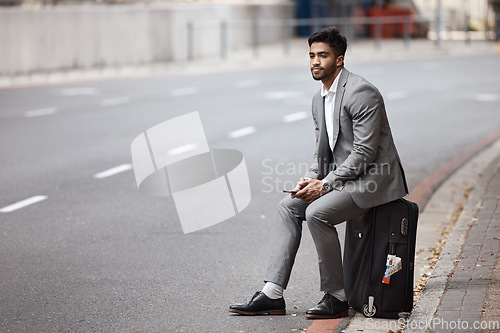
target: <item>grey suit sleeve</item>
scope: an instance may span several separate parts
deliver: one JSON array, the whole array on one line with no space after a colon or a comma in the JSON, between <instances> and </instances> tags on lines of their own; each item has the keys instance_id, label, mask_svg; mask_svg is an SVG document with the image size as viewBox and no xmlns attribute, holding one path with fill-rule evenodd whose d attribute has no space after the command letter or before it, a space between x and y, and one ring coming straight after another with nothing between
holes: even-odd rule
<instances>
[{"instance_id":1,"label":"grey suit sleeve","mask_svg":"<svg viewBox=\"0 0 500 333\"><path fill-rule=\"evenodd\" d=\"M379 143L382 114L381 110L383 101L379 92L373 86L365 84L358 87L348 95L344 96L344 103L343 107L352 120L353 132L353 148L347 159L334 170L327 175L325 179L337 187L349 180L355 179L366 170L376 157L378 149Z\"/></svg>"}]
</instances>

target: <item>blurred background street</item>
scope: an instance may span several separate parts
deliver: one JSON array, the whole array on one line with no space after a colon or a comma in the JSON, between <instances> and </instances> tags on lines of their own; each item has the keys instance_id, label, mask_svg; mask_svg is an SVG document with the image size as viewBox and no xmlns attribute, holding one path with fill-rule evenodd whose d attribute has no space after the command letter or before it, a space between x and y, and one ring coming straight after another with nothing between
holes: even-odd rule
<instances>
[{"instance_id":1,"label":"blurred background street","mask_svg":"<svg viewBox=\"0 0 500 333\"><path fill-rule=\"evenodd\" d=\"M453 11L446 0L409 2L359 1L347 7L347 1L315 2L300 10L301 2L262 4L246 10L243 4L180 3L183 13L176 16L174 3L150 4L42 4L30 2L0 9L0 42L3 50L0 61L0 153L2 164L0 183L0 332L303 332L311 323L302 314L320 299L316 252L306 229L286 296L288 316L251 318L229 315L227 306L246 299L261 288L271 246L272 226L282 189L292 187L312 160L314 135L310 109L311 99L321 86L310 77L305 36L317 26L338 22L352 38L346 57L346 68L372 82L383 94L391 126L411 190L442 165L488 135L500 130L500 57L497 51L494 1L465 1ZM211 148L237 149L245 155L253 199L242 213L222 223L192 234L183 234L172 198L149 197L138 191L131 166L130 144L137 135L160 122L198 110ZM105 20L122 20L121 15L128 16L116 33L106 32ZM168 27L161 36L156 32L168 6ZM143 40L142 22L151 34L149 42ZM249 31L238 33L232 27L246 24ZM374 23L385 16L400 23ZM28 32L15 30L20 21ZM257 16L261 12L268 16L261 22ZM64 30L63 23L76 29ZM214 23L216 28L199 28ZM354 25L347 18L361 20ZM65 39L54 39L50 32Z\"/></svg>"}]
</instances>

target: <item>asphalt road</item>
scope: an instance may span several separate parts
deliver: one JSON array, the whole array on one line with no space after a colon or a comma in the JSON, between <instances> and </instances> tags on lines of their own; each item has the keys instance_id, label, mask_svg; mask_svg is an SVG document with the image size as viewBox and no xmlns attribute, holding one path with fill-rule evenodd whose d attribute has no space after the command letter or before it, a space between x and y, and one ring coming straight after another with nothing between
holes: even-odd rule
<instances>
[{"instance_id":1,"label":"asphalt road","mask_svg":"<svg viewBox=\"0 0 500 333\"><path fill-rule=\"evenodd\" d=\"M290 332L308 327L311 323L302 314L321 299L315 251L307 227L286 296L288 315L281 317L245 317L228 314L227 307L233 303L247 300L261 288L271 246L275 206L282 196L282 187L291 187L312 159L314 139L310 109L311 96L319 89L319 82L312 81L305 58L303 65L244 69L208 74L171 75L158 77L0 90L0 152L2 169L0 182L0 332ZM405 61L348 64L348 69L363 76L376 85L385 97L390 122L411 189L449 159L486 135L500 128L500 63L498 55ZM240 214L215 226L190 234L183 234L172 198L149 197L138 191L131 166L130 144L137 135L160 122L198 110L211 148L232 148L243 152L247 164L252 193L252 203ZM31 198L37 202L23 207L10 205ZM110 170L112 175L102 177L99 173Z\"/></svg>"}]
</instances>

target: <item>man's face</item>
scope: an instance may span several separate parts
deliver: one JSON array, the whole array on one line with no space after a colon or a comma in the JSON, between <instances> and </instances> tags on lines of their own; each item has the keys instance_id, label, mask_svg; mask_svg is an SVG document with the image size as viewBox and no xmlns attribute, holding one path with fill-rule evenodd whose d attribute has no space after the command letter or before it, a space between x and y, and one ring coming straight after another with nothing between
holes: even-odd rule
<instances>
[{"instance_id":1,"label":"man's face","mask_svg":"<svg viewBox=\"0 0 500 333\"><path fill-rule=\"evenodd\" d=\"M321 42L316 42L311 44L309 55L310 57L310 62L311 72L314 79L323 81L323 83L332 83L337 73L337 68L341 66L343 62L343 57L342 55L336 58L333 50L328 44Z\"/></svg>"}]
</instances>

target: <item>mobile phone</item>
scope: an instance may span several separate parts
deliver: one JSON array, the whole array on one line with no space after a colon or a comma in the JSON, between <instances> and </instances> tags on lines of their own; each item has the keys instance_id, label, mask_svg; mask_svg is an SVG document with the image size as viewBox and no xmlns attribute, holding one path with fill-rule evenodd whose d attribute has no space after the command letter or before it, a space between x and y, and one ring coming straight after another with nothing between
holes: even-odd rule
<instances>
[{"instance_id":1,"label":"mobile phone","mask_svg":"<svg viewBox=\"0 0 500 333\"><path fill-rule=\"evenodd\" d=\"M299 191L289 190L283 190L284 193L290 193L295 194Z\"/></svg>"}]
</instances>

